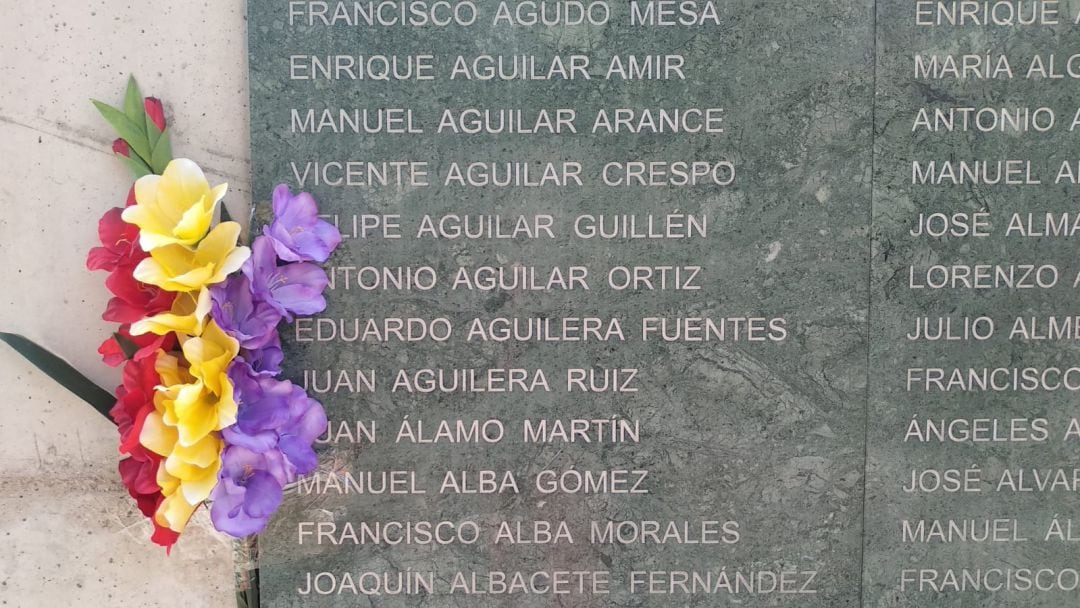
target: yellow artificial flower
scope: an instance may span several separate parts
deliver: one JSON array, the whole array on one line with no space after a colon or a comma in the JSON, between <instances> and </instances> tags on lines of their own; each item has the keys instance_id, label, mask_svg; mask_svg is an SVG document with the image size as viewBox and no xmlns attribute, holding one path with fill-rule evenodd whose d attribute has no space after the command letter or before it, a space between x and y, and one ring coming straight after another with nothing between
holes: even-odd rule
<instances>
[{"instance_id":1,"label":"yellow artificial flower","mask_svg":"<svg viewBox=\"0 0 1080 608\"><path fill-rule=\"evenodd\" d=\"M180 480L179 489L188 504L197 504L208 498L217 482L218 474L222 466L221 455L223 448L222 439L216 434L211 434L191 447L184 447L178 443L172 454L165 461L166 472Z\"/></svg>"},{"instance_id":2,"label":"yellow artificial flower","mask_svg":"<svg viewBox=\"0 0 1080 608\"><path fill-rule=\"evenodd\" d=\"M148 414L145 420L144 425L140 433L140 443L149 450L163 457L168 457L176 447L178 434L176 428L166 424L161 411L156 411Z\"/></svg>"},{"instance_id":3,"label":"yellow artificial flower","mask_svg":"<svg viewBox=\"0 0 1080 608\"><path fill-rule=\"evenodd\" d=\"M180 484L180 480L174 476L168 473L164 466L160 466L157 471L156 480L158 485L161 489L164 496L170 496L174 494L179 490Z\"/></svg>"},{"instance_id":4,"label":"yellow artificial flower","mask_svg":"<svg viewBox=\"0 0 1080 608\"><path fill-rule=\"evenodd\" d=\"M185 341L182 346L183 353L190 366L190 372L193 377L202 381L209 390L218 395L225 394L225 385L229 385L227 390L231 393L232 388L227 375L228 366L238 354L240 349L238 341L223 331L214 320L210 320L200 337L192 338Z\"/></svg>"},{"instance_id":5,"label":"yellow artificial flower","mask_svg":"<svg viewBox=\"0 0 1080 608\"><path fill-rule=\"evenodd\" d=\"M180 442L177 428L169 425L160 411L155 411L146 417L140 440L146 448L166 458L157 473L157 482L165 498L156 515L156 521L176 532L181 532L197 506L209 497L216 484L221 465L221 454L225 444L217 433L210 434L195 444L185 447Z\"/></svg>"},{"instance_id":6,"label":"yellow artificial flower","mask_svg":"<svg viewBox=\"0 0 1080 608\"><path fill-rule=\"evenodd\" d=\"M192 504L185 501L182 493L176 492L166 496L159 506L154 518L157 523L179 534L183 532L195 511L198 507L198 503Z\"/></svg>"},{"instance_id":7,"label":"yellow artificial flower","mask_svg":"<svg viewBox=\"0 0 1080 608\"><path fill-rule=\"evenodd\" d=\"M234 397L232 384L226 379L222 385L223 395L218 395L208 390L203 382L199 380L192 384L182 385L170 389L163 400L165 406L164 423L177 429L178 435L178 444L185 446L193 446L210 434L232 425L236 422L237 404Z\"/></svg>"},{"instance_id":8,"label":"yellow artificial flower","mask_svg":"<svg viewBox=\"0 0 1080 608\"><path fill-rule=\"evenodd\" d=\"M163 387L169 387L174 385L191 383L193 379L187 369L180 367L180 361L178 357L164 352L160 352L155 363L155 370L160 378Z\"/></svg>"},{"instance_id":9,"label":"yellow artificial flower","mask_svg":"<svg viewBox=\"0 0 1080 608\"><path fill-rule=\"evenodd\" d=\"M198 292L183 293L179 294L173 304L171 311L167 313L163 313L138 321L131 326L130 332L134 335L142 335L148 333L159 335L165 335L172 332L183 335L197 336L202 334L206 320L212 306L211 296L209 290L204 288Z\"/></svg>"},{"instance_id":10,"label":"yellow artificial flower","mask_svg":"<svg viewBox=\"0 0 1080 608\"><path fill-rule=\"evenodd\" d=\"M190 369L182 370L177 363L167 359L159 365L164 387L154 401L161 414L162 422L168 429L175 429L175 437L147 437L144 443L149 449L166 456L174 451L173 443L185 448L193 448L210 435L235 423L238 406L235 400L233 386L227 375L228 367L239 352L239 343L211 320L201 336L186 339L183 343L184 358L190 365ZM167 430L152 429L157 433L167 433Z\"/></svg>"},{"instance_id":11,"label":"yellow artificial flower","mask_svg":"<svg viewBox=\"0 0 1080 608\"><path fill-rule=\"evenodd\" d=\"M160 466L158 472L157 481L162 490L164 498L153 517L158 524L168 528L177 533L182 533L197 508L202 501L188 501L182 489L182 481L166 471L164 466Z\"/></svg>"},{"instance_id":12,"label":"yellow artificial flower","mask_svg":"<svg viewBox=\"0 0 1080 608\"><path fill-rule=\"evenodd\" d=\"M179 479L169 474L162 465L157 471L157 483L162 489L162 493L165 498L159 506L153 518L157 523L178 533L182 533L187 524L197 507L199 503L188 503L184 498L183 493L179 491L181 483Z\"/></svg>"},{"instance_id":13,"label":"yellow artificial flower","mask_svg":"<svg viewBox=\"0 0 1080 608\"><path fill-rule=\"evenodd\" d=\"M155 397L155 411L147 415L139 438L141 444L149 450L165 458L157 473L157 482L165 498L155 514L155 522L180 534L200 503L208 499L217 483L222 464L221 459L224 443L219 433L209 431L196 441L184 442L186 430L177 418L175 410L177 400L205 398L214 396L205 390L201 381L193 377L188 369L182 367L180 359L173 355L161 354L155 367L163 383Z\"/></svg>"},{"instance_id":14,"label":"yellow artificial flower","mask_svg":"<svg viewBox=\"0 0 1080 608\"><path fill-rule=\"evenodd\" d=\"M203 172L196 163L187 159L175 159L169 163L162 175L146 175L135 182L136 205L126 208L121 215L125 222L137 225L140 229L140 246L146 251L173 244L192 246L199 242L209 231L217 203L226 195L227 183L211 188Z\"/></svg>"},{"instance_id":15,"label":"yellow artificial flower","mask_svg":"<svg viewBox=\"0 0 1080 608\"><path fill-rule=\"evenodd\" d=\"M249 247L236 246L242 228L237 222L223 222L217 226L193 249L183 245L173 244L162 246L151 251L150 256L139 263L133 274L134 278L143 283L154 285L171 292L192 292L223 281L229 274L238 270L251 254Z\"/></svg>"}]
</instances>

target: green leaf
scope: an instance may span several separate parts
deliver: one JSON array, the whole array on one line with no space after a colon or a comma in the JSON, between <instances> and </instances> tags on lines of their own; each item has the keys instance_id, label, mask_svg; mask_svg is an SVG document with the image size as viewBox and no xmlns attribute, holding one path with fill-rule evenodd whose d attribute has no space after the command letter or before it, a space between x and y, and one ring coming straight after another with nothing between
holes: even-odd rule
<instances>
[{"instance_id":1,"label":"green leaf","mask_svg":"<svg viewBox=\"0 0 1080 608\"><path fill-rule=\"evenodd\" d=\"M237 604L238 608L259 608L259 594L257 588L247 590L237 591Z\"/></svg>"},{"instance_id":2,"label":"green leaf","mask_svg":"<svg viewBox=\"0 0 1080 608\"><path fill-rule=\"evenodd\" d=\"M134 124L141 127L145 134L145 117L146 119L143 97L135 78L130 76L125 94L124 107L124 113Z\"/></svg>"},{"instance_id":3,"label":"green leaf","mask_svg":"<svg viewBox=\"0 0 1080 608\"><path fill-rule=\"evenodd\" d=\"M133 124L126 114L100 101L92 100L94 105L106 120L128 144L132 151L145 161L151 158L151 152L144 130L145 124L140 128Z\"/></svg>"},{"instance_id":4,"label":"green leaf","mask_svg":"<svg viewBox=\"0 0 1080 608\"><path fill-rule=\"evenodd\" d=\"M235 572L237 603L238 608L260 608L260 572L258 566L259 557L258 536L250 536L245 538L234 540L234 560L240 568Z\"/></svg>"},{"instance_id":5,"label":"green leaf","mask_svg":"<svg viewBox=\"0 0 1080 608\"><path fill-rule=\"evenodd\" d=\"M223 201L220 205L220 218L221 222L226 222L233 221L231 215Z\"/></svg>"},{"instance_id":6,"label":"green leaf","mask_svg":"<svg viewBox=\"0 0 1080 608\"><path fill-rule=\"evenodd\" d=\"M118 332L114 332L113 336L125 356L127 360L133 360L139 349L138 345L128 339Z\"/></svg>"},{"instance_id":7,"label":"green leaf","mask_svg":"<svg viewBox=\"0 0 1080 608\"><path fill-rule=\"evenodd\" d=\"M49 377L91 405L97 411L108 418L108 413L117 401L114 395L98 386L58 356L20 335L0 332L0 340L6 343Z\"/></svg>"},{"instance_id":8,"label":"green leaf","mask_svg":"<svg viewBox=\"0 0 1080 608\"><path fill-rule=\"evenodd\" d=\"M155 151L163 132L159 131L149 114L145 114L145 124L149 148Z\"/></svg>"},{"instance_id":9,"label":"green leaf","mask_svg":"<svg viewBox=\"0 0 1080 608\"><path fill-rule=\"evenodd\" d=\"M149 175L154 173L152 169L140 158L136 156L128 158L117 154L117 158L127 166L134 176L136 180L144 176Z\"/></svg>"},{"instance_id":10,"label":"green leaf","mask_svg":"<svg viewBox=\"0 0 1080 608\"><path fill-rule=\"evenodd\" d=\"M154 173L161 175L169 163L172 159L171 138L170 130L167 128L162 133L152 153L151 158L150 166Z\"/></svg>"}]
</instances>

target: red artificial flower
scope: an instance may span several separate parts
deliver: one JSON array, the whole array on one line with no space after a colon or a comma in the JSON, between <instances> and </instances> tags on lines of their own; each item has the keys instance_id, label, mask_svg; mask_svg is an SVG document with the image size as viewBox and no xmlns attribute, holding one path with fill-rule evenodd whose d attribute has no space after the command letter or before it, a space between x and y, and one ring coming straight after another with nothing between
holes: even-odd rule
<instances>
[{"instance_id":1,"label":"red artificial flower","mask_svg":"<svg viewBox=\"0 0 1080 608\"><path fill-rule=\"evenodd\" d=\"M166 128L166 120L162 103L159 99L152 97L147 97L144 101L144 108L147 115L159 131L163 132Z\"/></svg>"},{"instance_id":2,"label":"red artificial flower","mask_svg":"<svg viewBox=\"0 0 1080 608\"><path fill-rule=\"evenodd\" d=\"M152 334L146 334L134 337L130 332L130 325L122 325L117 333L137 349L132 358L136 360L141 360L156 354L158 350L170 351L176 346L176 336L173 332L163 336ZM101 344L98 351L105 363L111 367L119 367L128 361L128 355L114 335Z\"/></svg>"},{"instance_id":3,"label":"red artificial flower","mask_svg":"<svg viewBox=\"0 0 1080 608\"><path fill-rule=\"evenodd\" d=\"M112 272L106 282L106 286L115 297L110 300L103 316L104 320L124 324L131 323L169 309L176 296L157 287L141 283L132 277L135 266L149 255L139 247L139 227L122 221L122 208L111 208L103 215L98 226L99 238L103 246L93 248L88 255L87 266L89 270L106 270ZM127 204L131 205L134 199L134 188L129 193Z\"/></svg>"},{"instance_id":4,"label":"red artificial flower","mask_svg":"<svg viewBox=\"0 0 1080 608\"><path fill-rule=\"evenodd\" d=\"M161 494L161 489L158 485L156 479L158 468L162 459L160 457L140 459L135 457L129 457L120 461L119 470L122 482L139 504L140 509L146 516L152 516L155 511L146 511L155 507L157 502L156 495Z\"/></svg>"},{"instance_id":5,"label":"red artificial flower","mask_svg":"<svg viewBox=\"0 0 1080 608\"><path fill-rule=\"evenodd\" d=\"M117 403L110 411L110 415L116 423L121 437L120 452L129 455L119 462L119 472L122 481L141 512L152 521L155 530L151 538L153 542L169 549L177 542L178 534L158 524L154 517L158 507L164 499L157 481L157 472L163 461L162 457L143 447L138 440L147 416L155 410L154 400L155 388L162 381L155 368L157 357L145 357L129 361L123 371L123 383L117 390Z\"/></svg>"},{"instance_id":6,"label":"red artificial flower","mask_svg":"<svg viewBox=\"0 0 1080 608\"><path fill-rule=\"evenodd\" d=\"M131 158L131 152L128 144L123 138L119 138L113 141L112 148L114 154L127 158Z\"/></svg>"},{"instance_id":7,"label":"red artificial flower","mask_svg":"<svg viewBox=\"0 0 1080 608\"><path fill-rule=\"evenodd\" d=\"M151 538L152 542L167 549L167 554L171 553L171 549L179 539L180 534L168 528L161 525L150 515L151 522L154 526L155 530ZM155 512L160 504L165 500L162 494L155 508Z\"/></svg>"},{"instance_id":8,"label":"red artificial flower","mask_svg":"<svg viewBox=\"0 0 1080 608\"><path fill-rule=\"evenodd\" d=\"M114 270L106 280L106 286L115 297L111 298L102 316L103 320L124 324L132 323L170 309L176 297L175 293L165 291L157 287L137 281L132 274L134 267L125 265Z\"/></svg>"},{"instance_id":9,"label":"red artificial flower","mask_svg":"<svg viewBox=\"0 0 1080 608\"><path fill-rule=\"evenodd\" d=\"M137 204L137 200L135 194L135 189L133 184L129 191L129 193L124 207L129 207L133 206Z\"/></svg>"},{"instance_id":10,"label":"red artificial flower","mask_svg":"<svg viewBox=\"0 0 1080 608\"><path fill-rule=\"evenodd\" d=\"M91 249L87 259L87 269L92 270L105 270L111 272L122 266L127 266L132 268L148 255L138 246L139 230L137 226L124 222L121 218L122 208L111 208L99 219L98 232L102 246Z\"/></svg>"},{"instance_id":11,"label":"red artificial flower","mask_svg":"<svg viewBox=\"0 0 1080 608\"><path fill-rule=\"evenodd\" d=\"M159 524L154 516L164 499L156 480L157 469L161 466L162 458L148 451L144 451L149 455L146 460L141 460L137 457L133 456L120 461L119 470L122 481L135 501L141 513L150 520L154 527L154 531L151 537L152 542L166 548L169 552L179 538L179 534Z\"/></svg>"},{"instance_id":12,"label":"red artificial flower","mask_svg":"<svg viewBox=\"0 0 1080 608\"><path fill-rule=\"evenodd\" d=\"M122 385L116 390L117 402L109 413L117 425L121 438L119 449L121 453L137 456L139 452L146 452L138 442L146 417L155 410L154 399L156 388L162 381L156 369L156 357L146 357L142 359L129 361L123 370Z\"/></svg>"}]
</instances>

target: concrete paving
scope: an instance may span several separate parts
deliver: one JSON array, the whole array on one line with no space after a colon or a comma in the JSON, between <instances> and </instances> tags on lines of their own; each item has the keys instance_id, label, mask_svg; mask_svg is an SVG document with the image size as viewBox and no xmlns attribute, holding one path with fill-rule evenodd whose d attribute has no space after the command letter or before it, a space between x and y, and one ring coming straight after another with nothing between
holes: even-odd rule
<instances>
[{"instance_id":1,"label":"concrete paving","mask_svg":"<svg viewBox=\"0 0 1080 608\"><path fill-rule=\"evenodd\" d=\"M0 0L0 271L0 330L20 332L56 351L103 386L112 388L120 376L99 362L95 349L112 329L99 318L108 296L103 284L105 274L85 271L85 252L96 243L96 220L108 207L122 205L130 183L126 170L110 156L112 133L88 100L92 96L118 105L128 73L137 75L146 94L163 98L172 124L175 153L200 162L214 180L230 182L228 203L235 217L244 217L251 198L248 189L248 112L244 0L167 3L57 0ZM189 528L170 558L148 541L149 528L118 480L115 427L0 344L0 606L234 606L231 544L210 528L205 514Z\"/></svg>"}]
</instances>

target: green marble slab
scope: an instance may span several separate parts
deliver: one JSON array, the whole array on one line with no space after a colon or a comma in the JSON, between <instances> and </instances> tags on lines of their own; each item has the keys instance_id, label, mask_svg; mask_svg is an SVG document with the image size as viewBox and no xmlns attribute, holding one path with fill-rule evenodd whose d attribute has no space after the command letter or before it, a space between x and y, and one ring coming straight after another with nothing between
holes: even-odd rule
<instances>
[{"instance_id":1,"label":"green marble slab","mask_svg":"<svg viewBox=\"0 0 1080 608\"><path fill-rule=\"evenodd\" d=\"M1001 369L1067 369L1076 365L1076 341L1033 339L1011 333L1018 317L1034 338L1045 333L1051 316L1064 320L1075 315L1076 241L1067 237L1025 236L1026 229L1007 232L1015 214L1044 232L1046 213L1076 215L1076 185L1053 182L1063 161L1077 158L1076 134L1068 131L1077 108L1076 80L1024 77L1033 58L1057 53L1061 62L1080 47L1080 36L1073 25L1077 3L1052 3L1061 13L1059 25L1005 26L919 24L934 21L935 14L917 15L915 2L878 2L877 33L873 268L870 346L872 368L886 371L870 383L866 519L865 606L871 608L924 607L1054 608L1077 605L1077 592L1051 585L1036 591L1029 582L1039 570L1065 575L1065 588L1076 567L1075 539L1047 538L1056 516L1065 538L1069 520L1078 517L1076 490L1072 483L1035 491L1036 475L1053 480L1078 468L1077 437L1067 438L1070 423L1080 411L1076 393L1068 390L984 390L961 382L942 391L935 374ZM998 161L1018 161L1025 182L1028 162L1042 185L940 180L943 163L991 162L987 177L994 178ZM949 267L949 281L977 264L1016 268L1017 287L967 288L960 278L956 288L929 288ZM1014 78L953 77L946 63L966 55L988 55L995 66L1005 54L1015 70ZM1027 123L1039 107L1054 111L1058 125L1047 131L991 128L995 110ZM921 215L955 215L954 235L917 235ZM1061 276L1056 286L1028 288L1025 266L1054 266ZM958 108L984 109L982 127L964 129ZM964 236L959 224L979 217L985 236ZM929 319L933 338L941 325L951 324L952 331L933 341L915 327ZM934 183L913 176L913 162L923 170L936 161ZM954 130L934 129L936 112L949 116L955 116ZM971 479L952 489L938 478ZM954 433L943 441L933 430L951 426ZM917 123L921 109L932 122ZM979 338L963 335L973 324ZM936 59L938 68L917 72ZM912 490L913 475L922 482Z\"/></svg>"},{"instance_id":2,"label":"green marble slab","mask_svg":"<svg viewBox=\"0 0 1080 608\"><path fill-rule=\"evenodd\" d=\"M414 472L424 495L294 491L260 541L261 592L264 606L502 607L713 606L832 608L859 605L862 543L873 74L872 3L834 0L717 3L719 26L630 27L628 3L610 2L611 22L600 26L512 27L490 23L497 2L477 2L481 17L472 27L418 28L289 25L289 2L249 0L252 158L258 222L267 220L269 191L279 182L302 187L291 163L404 160L429 163L433 185L355 187L303 184L350 233L353 215L400 215L405 239L348 238L327 267L432 267L442 278L475 266L590 267L594 289L562 291L375 290L337 288L329 294L325 323L398 317L447 318L457 330L448 342L306 341L311 327L285 335L289 377L301 383L314 372L376 374L377 389L321 393L333 426L375 425L375 443L344 438L322 445L321 483L394 471ZM466 108L575 109L584 125L602 108L723 108L723 134L663 134L459 135L433 133L442 110ZM426 54L438 57L433 82L290 80L290 54ZM390 390L394 373L425 368L522 368L549 372L551 392L409 394ZM622 319L628 339L571 343L466 341L468 322L502 317ZM482 82L447 79L449 59L481 55L588 56L594 79ZM301 543L301 531L323 524L326 531L363 523L428 521L478 525L482 541L442 545ZM583 163L583 185L473 188L440 183L454 162ZM412 233L423 215L553 216L555 239L416 239ZM604 186L598 178L605 163L633 161L733 163L735 183L677 187ZM517 571L608 573L607 592L482 594L451 592L455 577ZM641 341L641 318L775 319L786 329L778 340ZM574 217L685 214L707 221L706 239L583 239L572 236ZM292 110L411 108L423 134L293 133ZM737 543L591 543L589 526L609 522L688 522L692 531L706 522L737 522ZM526 420L614 419L640 425L639 442L525 442L520 428ZM620 471L648 471L638 494L543 492L534 483L542 471ZM443 420L500 420L507 434L499 443L394 443L404 419L433 427ZM617 266L702 266L697 290L614 290L604 286L604 275ZM601 77L613 55L681 55L686 79L612 81ZM638 369L634 393L568 393L559 378L568 370ZM440 481L448 470L475 479L484 470L513 472L521 491L490 494L439 494ZM365 594L342 584L387 576L395 586L400 572L434 580L432 592ZM534 522L565 523L575 542L495 543L494 534L503 522L535 539ZM676 581L695 573L699 586L686 594ZM303 594L312 575L331 592ZM653 592L638 579L636 572L654 572Z\"/></svg>"}]
</instances>

